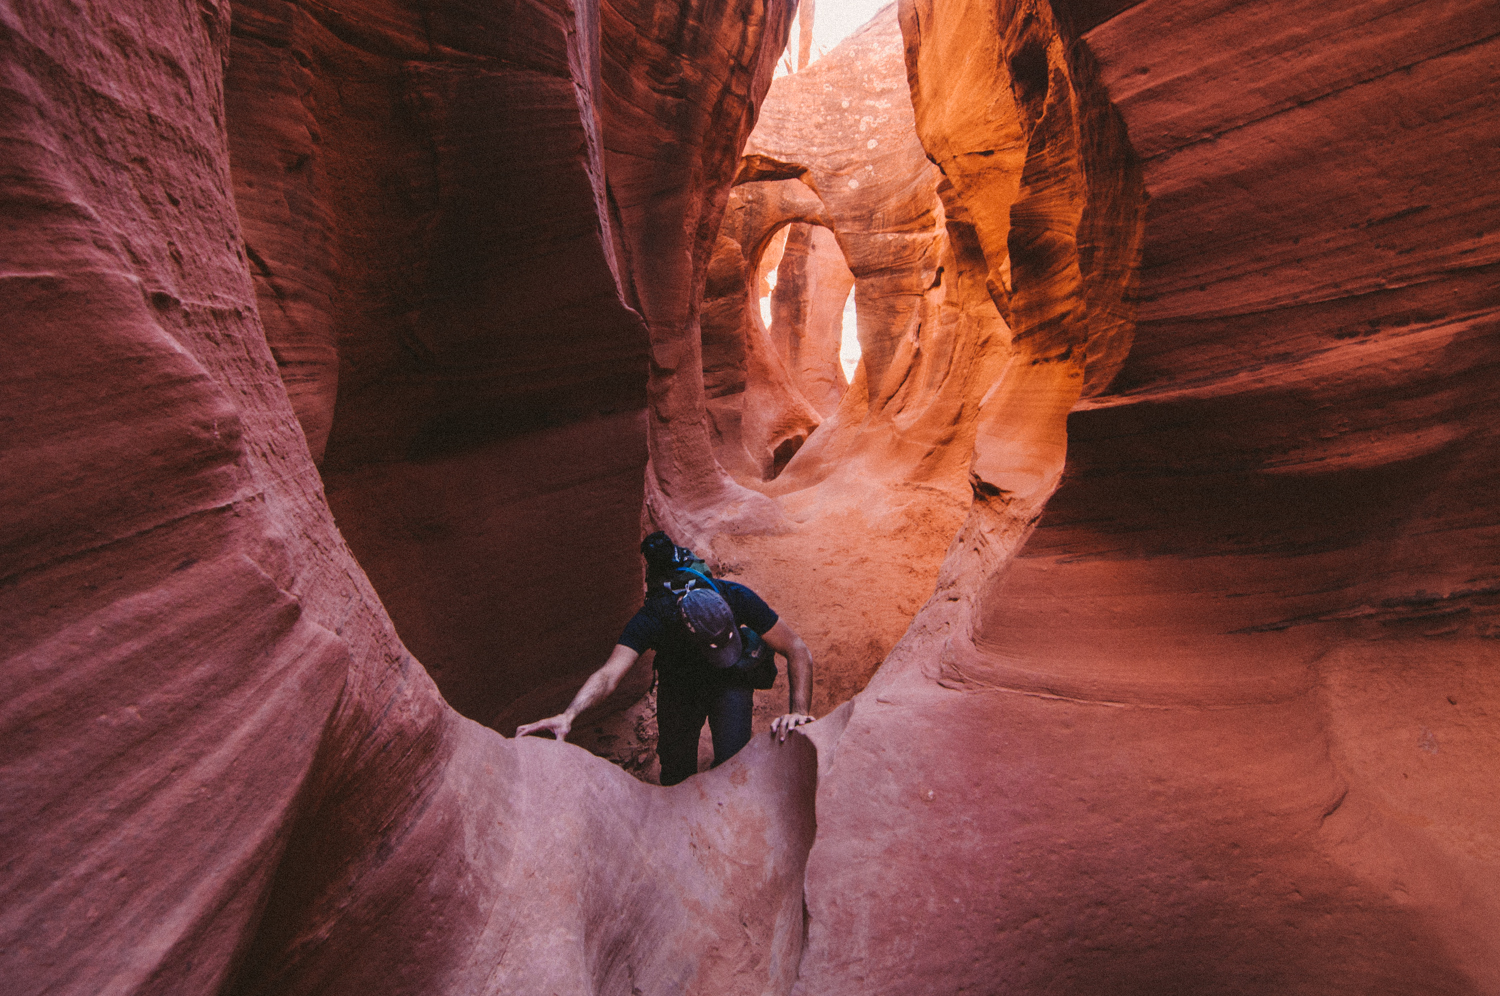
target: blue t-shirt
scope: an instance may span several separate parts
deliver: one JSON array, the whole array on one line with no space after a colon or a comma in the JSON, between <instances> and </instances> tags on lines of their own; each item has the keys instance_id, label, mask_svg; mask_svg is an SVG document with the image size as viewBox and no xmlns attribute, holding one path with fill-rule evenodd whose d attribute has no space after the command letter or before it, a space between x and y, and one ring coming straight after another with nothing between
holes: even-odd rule
<instances>
[{"instance_id":1,"label":"blue t-shirt","mask_svg":"<svg viewBox=\"0 0 1500 996\"><path fill-rule=\"evenodd\" d=\"M647 599L646 603L627 624L617 642L643 654L649 648L656 651L655 666L664 679L689 680L705 678L708 673L679 618L675 602L672 598L656 597ZM779 617L754 591L741 584L720 580L715 584L733 612L737 622L763 635L776 625Z\"/></svg>"}]
</instances>

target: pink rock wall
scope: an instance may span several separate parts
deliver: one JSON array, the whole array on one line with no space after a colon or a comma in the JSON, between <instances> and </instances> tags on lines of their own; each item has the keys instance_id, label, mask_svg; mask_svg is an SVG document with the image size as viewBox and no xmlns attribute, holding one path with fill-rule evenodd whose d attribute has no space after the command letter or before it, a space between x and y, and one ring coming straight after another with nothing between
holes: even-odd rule
<instances>
[{"instance_id":1,"label":"pink rock wall","mask_svg":"<svg viewBox=\"0 0 1500 996\"><path fill-rule=\"evenodd\" d=\"M631 276L626 298L644 317L651 334L648 512L653 521L680 541L705 549L715 530L748 531L774 527L781 515L774 503L734 482L715 458L702 378L703 360L699 316L720 222L742 148L789 31L792 5L751 0L700 4L686 17L673 0L632 0L605 7L602 75L606 96L602 107L613 210L618 212L622 259Z\"/></svg>"},{"instance_id":2,"label":"pink rock wall","mask_svg":"<svg viewBox=\"0 0 1500 996\"><path fill-rule=\"evenodd\" d=\"M878 386L902 338L910 332L936 266L934 245L937 174L927 163L914 129L901 65L899 31L892 6L803 72L781 77L772 85L758 127L745 148L747 154L806 167L803 181L820 199L856 280L856 298L861 320L861 343L871 385Z\"/></svg>"},{"instance_id":3,"label":"pink rock wall","mask_svg":"<svg viewBox=\"0 0 1500 996\"><path fill-rule=\"evenodd\" d=\"M0 732L7 879L0 970L9 992L420 992L629 990L785 991L803 938L799 881L811 834L811 750L759 742L734 764L679 791L652 790L577 748L535 741L513 744L455 714L402 643L332 521L303 433L261 326L233 197L222 68L231 47L228 6L123 4L69 11L27 4L0 13L6 39L3 281L13 358L3 369L10 426L3 445L3 709ZM642 879L641 863L671 872Z\"/></svg>"},{"instance_id":4,"label":"pink rock wall","mask_svg":"<svg viewBox=\"0 0 1500 996\"><path fill-rule=\"evenodd\" d=\"M1500 747L1484 719L1497 708L1491 616L1496 610L1493 481L1499 456L1485 382L1494 365L1493 193L1464 179L1493 138L1493 32L1477 6L1134 5L1124 12L1024 4L918 3L902 7L919 129L974 222L989 287L1032 361L1000 382L975 445L976 506L948 561L937 595L851 710L819 789L819 833L807 871L810 937L798 991L931 992L1497 992L1494 812L1481 774ZM1138 292L1105 279L1089 189L1108 194L1110 119L1089 111L1091 81L1117 102L1149 194ZM988 113L954 77L1000 65L995 93L1017 113ZM1106 292L1140 307L1128 357ZM893 852L924 854L911 873L894 872ZM1075 92L1070 125L1057 103L1062 86Z\"/></svg>"},{"instance_id":5,"label":"pink rock wall","mask_svg":"<svg viewBox=\"0 0 1500 996\"><path fill-rule=\"evenodd\" d=\"M304 431L323 395L328 331L312 319L356 270L269 248L244 256L223 63L234 45L224 4L9 5L3 11L0 291L9 321L0 481L0 813L6 826L0 970L10 992L553 992L1500 992L1493 777L1497 582L1496 194L1481 178L1495 143L1494 15L1484 4L1002 4L914 0L902 10L918 132L948 174L944 300L920 304L936 331L1005 327L1013 333L958 456L976 499L932 600L865 692L782 748L762 738L731 764L668 791L643 785L573 746L506 740L453 712L401 641L325 504ZM629 128L609 155L638 153L629 218L611 236L620 274L659 273L669 305L708 269L703 231L725 186L668 174L652 189L649 150L675 146ZM633 10L642 59L703 26L697 76L639 82L638 127L650 130L646 90L750 78L759 12L725 8ZM695 474L722 477L686 429L652 452L654 501L682 486L682 522L707 523L720 491L691 492ZM691 343L652 338L660 433L692 422ZM680 234L633 228L682 188L706 192ZM258 315L275 280L288 297L281 370ZM918 337L926 373L971 356ZM499 463L536 450L502 433L484 441ZM336 244L345 231L309 209L306 239ZM480 514L455 492L430 511L439 522ZM302 363L301 424L282 372ZM338 451L344 353L325 468ZM653 337L676 311L649 308L637 293ZM554 445L596 445L567 422ZM899 446L937 431L925 415Z\"/></svg>"},{"instance_id":6,"label":"pink rock wall","mask_svg":"<svg viewBox=\"0 0 1500 996\"><path fill-rule=\"evenodd\" d=\"M759 295L770 290L767 275L780 264L792 229L785 224L788 217L827 218L820 200L807 186L793 179L738 183L729 199L710 267L701 320L704 383L715 454L719 463L742 481L756 482L774 477L779 471L777 452L795 451L821 423L820 415L802 392L785 351L776 342L759 314Z\"/></svg>"},{"instance_id":7,"label":"pink rock wall","mask_svg":"<svg viewBox=\"0 0 1500 996\"><path fill-rule=\"evenodd\" d=\"M646 457L644 408L647 334L640 317L623 301L604 167L597 15L588 5L559 17L520 3L477 9L447 3L424 9L392 2L329 5L276 0L235 3L224 87L236 201L266 334L342 530L408 644L421 658L451 705L485 723L509 706L537 710L566 697L613 642L638 597L640 490ZM562 613L553 592L570 581L564 563L593 565L599 611L582 620Z\"/></svg>"},{"instance_id":8,"label":"pink rock wall","mask_svg":"<svg viewBox=\"0 0 1500 996\"><path fill-rule=\"evenodd\" d=\"M778 267L778 284L771 296L772 322L769 332L778 349L786 358L797 389L823 418L835 413L849 384L840 360L845 309L855 279L832 232L827 227L793 224L782 266Z\"/></svg>"},{"instance_id":9,"label":"pink rock wall","mask_svg":"<svg viewBox=\"0 0 1500 996\"><path fill-rule=\"evenodd\" d=\"M405 638L461 713L503 726L559 708L609 648L639 596L638 542L648 436L663 453L652 476L655 516L715 519L736 501L750 521L775 521L776 511L754 495L735 496L702 437L703 404L691 376L659 376L650 425L643 414L650 342L664 371L697 366L696 311L724 188L749 125L753 91L765 85L789 16L779 5L713 5L694 12L678 32L676 4L543 9L525 5L416 7L390 2L328 6L284 0L250 0L237 6L226 84L237 199L268 337L343 531ZM586 563L598 608L583 619L554 597Z\"/></svg>"},{"instance_id":10,"label":"pink rock wall","mask_svg":"<svg viewBox=\"0 0 1500 996\"><path fill-rule=\"evenodd\" d=\"M921 146L910 105L900 30L894 4L804 72L780 78L771 88L722 229L739 253L754 258L774 231L786 223L820 225L832 232L854 276L862 363L853 383L766 492L784 496L840 477L849 490L886 481L933 486L963 494L979 403L1008 356L1009 332L981 286L968 305L955 283L956 265L944 255L956 251L939 193L940 175ZM785 436L746 436L737 421L766 410L791 411L801 390L768 390L741 373L740 382L725 378L712 408L727 452L752 451L750 466L763 478L772 453ZM717 343L756 342L763 332L748 303L737 310L727 304L705 324L705 346L732 358L735 350Z\"/></svg>"}]
</instances>

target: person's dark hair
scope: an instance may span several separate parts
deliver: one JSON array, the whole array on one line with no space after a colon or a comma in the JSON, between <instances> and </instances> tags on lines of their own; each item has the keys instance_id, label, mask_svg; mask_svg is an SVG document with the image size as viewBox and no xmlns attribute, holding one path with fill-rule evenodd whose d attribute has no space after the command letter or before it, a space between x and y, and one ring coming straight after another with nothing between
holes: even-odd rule
<instances>
[{"instance_id":1,"label":"person's dark hair","mask_svg":"<svg viewBox=\"0 0 1500 996\"><path fill-rule=\"evenodd\" d=\"M647 536L640 544L640 550L647 564L648 574L661 574L671 572L681 561L679 549L663 531L657 531Z\"/></svg>"}]
</instances>

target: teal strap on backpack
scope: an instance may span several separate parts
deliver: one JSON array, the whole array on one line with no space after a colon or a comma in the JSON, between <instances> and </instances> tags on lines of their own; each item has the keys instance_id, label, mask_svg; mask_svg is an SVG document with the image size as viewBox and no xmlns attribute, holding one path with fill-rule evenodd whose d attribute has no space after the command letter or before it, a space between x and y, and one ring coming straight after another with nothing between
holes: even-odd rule
<instances>
[{"instance_id":1,"label":"teal strap on backpack","mask_svg":"<svg viewBox=\"0 0 1500 996\"><path fill-rule=\"evenodd\" d=\"M683 567L678 569L678 573L684 573L691 574L707 582L711 588L722 596L722 592L718 587L716 581L705 571L700 571L692 567Z\"/></svg>"}]
</instances>

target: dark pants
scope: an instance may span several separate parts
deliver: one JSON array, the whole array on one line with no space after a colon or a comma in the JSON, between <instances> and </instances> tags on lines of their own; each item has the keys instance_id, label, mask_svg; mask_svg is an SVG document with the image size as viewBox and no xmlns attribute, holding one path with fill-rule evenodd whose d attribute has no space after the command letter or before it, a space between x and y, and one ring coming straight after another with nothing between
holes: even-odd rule
<instances>
[{"instance_id":1,"label":"dark pants","mask_svg":"<svg viewBox=\"0 0 1500 996\"><path fill-rule=\"evenodd\" d=\"M753 688L726 685L702 686L662 681L658 689L657 712L659 734L657 751L661 761L661 785L677 784L697 772L697 753L699 736L705 719L709 722L714 752L714 767L729 759L750 741L753 705Z\"/></svg>"}]
</instances>

